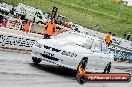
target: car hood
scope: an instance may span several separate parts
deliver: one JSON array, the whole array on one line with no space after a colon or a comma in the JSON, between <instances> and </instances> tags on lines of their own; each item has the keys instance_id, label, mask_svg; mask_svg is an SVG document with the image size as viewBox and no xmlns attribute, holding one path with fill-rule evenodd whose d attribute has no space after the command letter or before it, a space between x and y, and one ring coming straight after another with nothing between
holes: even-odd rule
<instances>
[{"instance_id":1,"label":"car hood","mask_svg":"<svg viewBox=\"0 0 132 87\"><path fill-rule=\"evenodd\" d=\"M56 48L63 51L74 52L80 54L78 53L82 54L86 54L91 53L91 50L85 48L80 46L73 42L67 41L63 41L61 42L55 39L42 39L38 41L38 43L49 46L50 47Z\"/></svg>"}]
</instances>

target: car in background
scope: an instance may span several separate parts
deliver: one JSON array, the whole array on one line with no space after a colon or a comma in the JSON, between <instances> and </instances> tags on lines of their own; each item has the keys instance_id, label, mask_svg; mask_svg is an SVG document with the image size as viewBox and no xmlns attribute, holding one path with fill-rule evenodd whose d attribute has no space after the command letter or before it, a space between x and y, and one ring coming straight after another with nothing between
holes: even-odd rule
<instances>
[{"instance_id":1,"label":"car in background","mask_svg":"<svg viewBox=\"0 0 132 87\"><path fill-rule=\"evenodd\" d=\"M85 66L87 72L99 72L101 73L109 71L105 68L108 67L108 64L111 68L111 64L114 59L114 58L113 54L109 53L106 47L102 41L100 39L87 35L86 34L73 31L69 31L65 32L56 36L52 37L52 39L42 39L38 40L36 44L34 45L33 46L31 56L32 54L32 59L35 64L37 64L41 62L43 60L49 62L49 63L58 65L63 67L68 68L75 70L77 70L79 65L82 64Z\"/></svg>"},{"instance_id":2,"label":"car in background","mask_svg":"<svg viewBox=\"0 0 132 87\"><path fill-rule=\"evenodd\" d=\"M3 15L5 13L7 16L10 12L10 10L4 3L0 3L0 11Z\"/></svg>"},{"instance_id":3,"label":"car in background","mask_svg":"<svg viewBox=\"0 0 132 87\"><path fill-rule=\"evenodd\" d=\"M15 14L17 14L21 15L25 14L25 19L27 19L32 21L38 23L46 24L48 20L47 17L47 15L43 13L40 9L35 8L21 3L19 3L17 7L14 9L16 9L14 13Z\"/></svg>"}]
</instances>

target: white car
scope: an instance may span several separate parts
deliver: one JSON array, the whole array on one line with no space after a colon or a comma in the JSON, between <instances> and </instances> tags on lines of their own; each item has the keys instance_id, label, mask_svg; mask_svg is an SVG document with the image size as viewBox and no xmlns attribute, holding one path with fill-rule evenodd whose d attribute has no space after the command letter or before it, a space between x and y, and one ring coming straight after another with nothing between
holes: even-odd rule
<instances>
[{"instance_id":1,"label":"white car","mask_svg":"<svg viewBox=\"0 0 132 87\"><path fill-rule=\"evenodd\" d=\"M51 38L53 39L42 39L38 40L36 44L34 46L33 44L32 55L31 53L33 62L37 64L41 62L43 60L48 62L51 63L64 67L69 68L75 70L77 70L80 63L84 63L85 64L86 72L104 72L109 71L105 68L108 67L108 64L111 68L111 64L114 59L114 58L113 54L111 54L107 51L106 47L100 39L91 36L85 35L87 34L80 33L73 31L67 31L69 32L65 32L54 37Z\"/></svg>"},{"instance_id":2,"label":"white car","mask_svg":"<svg viewBox=\"0 0 132 87\"><path fill-rule=\"evenodd\" d=\"M25 19L26 19L37 22L37 23L41 23L46 24L46 23L48 20L41 10L38 9L24 4L21 3L20 2L16 8L16 11L13 13L17 14L21 14L26 13ZM35 21L34 19L35 16ZM36 17L35 15L36 13Z\"/></svg>"},{"instance_id":3,"label":"white car","mask_svg":"<svg viewBox=\"0 0 132 87\"><path fill-rule=\"evenodd\" d=\"M0 4L0 12L2 13L9 14L10 13L10 9L4 5Z\"/></svg>"}]
</instances>

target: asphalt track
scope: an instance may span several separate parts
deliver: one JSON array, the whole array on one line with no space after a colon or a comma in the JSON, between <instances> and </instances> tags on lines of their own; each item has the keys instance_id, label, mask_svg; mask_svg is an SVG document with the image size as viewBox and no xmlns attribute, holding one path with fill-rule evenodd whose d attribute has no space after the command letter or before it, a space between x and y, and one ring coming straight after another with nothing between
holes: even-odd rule
<instances>
[{"instance_id":1,"label":"asphalt track","mask_svg":"<svg viewBox=\"0 0 132 87\"><path fill-rule=\"evenodd\" d=\"M1 50L0 53L0 87L132 87L132 81L128 83L126 82L113 82L115 83L109 82L88 82L82 85L78 84L76 80L75 73L75 71L69 69L65 69L61 67L49 64L45 62L41 62L41 64L37 65L33 64L32 62L30 53L13 51L14 52L7 50ZM121 70L121 72L128 72L132 74L132 64L126 63L114 63L113 66L114 69Z\"/></svg>"}]
</instances>

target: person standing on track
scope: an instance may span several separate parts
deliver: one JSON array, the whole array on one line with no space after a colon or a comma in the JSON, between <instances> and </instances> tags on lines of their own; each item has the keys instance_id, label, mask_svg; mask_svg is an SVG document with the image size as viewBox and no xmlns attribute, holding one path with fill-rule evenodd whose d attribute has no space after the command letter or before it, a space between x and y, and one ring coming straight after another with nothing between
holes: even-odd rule
<instances>
[{"instance_id":1,"label":"person standing on track","mask_svg":"<svg viewBox=\"0 0 132 87\"><path fill-rule=\"evenodd\" d=\"M25 33L29 32L30 22L30 20L28 20L24 27L23 32L27 32Z\"/></svg>"},{"instance_id":2,"label":"person standing on track","mask_svg":"<svg viewBox=\"0 0 132 87\"><path fill-rule=\"evenodd\" d=\"M112 38L111 33L110 31L107 35L106 33L105 40L105 41L108 47L109 47L112 42Z\"/></svg>"},{"instance_id":3,"label":"person standing on track","mask_svg":"<svg viewBox=\"0 0 132 87\"><path fill-rule=\"evenodd\" d=\"M56 27L56 23L55 25L54 20L53 18L50 22L48 22L45 28L46 29L44 33L44 39L50 39L50 35L51 37L55 31Z\"/></svg>"}]
</instances>

